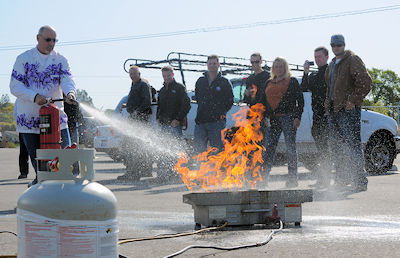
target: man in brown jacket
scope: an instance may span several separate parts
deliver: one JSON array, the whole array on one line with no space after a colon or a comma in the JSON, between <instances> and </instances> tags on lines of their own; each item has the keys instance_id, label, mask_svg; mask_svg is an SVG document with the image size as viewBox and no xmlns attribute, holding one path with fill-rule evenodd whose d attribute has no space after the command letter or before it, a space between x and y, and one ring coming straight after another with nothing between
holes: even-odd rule
<instances>
[{"instance_id":1,"label":"man in brown jacket","mask_svg":"<svg viewBox=\"0 0 400 258\"><path fill-rule=\"evenodd\" d=\"M332 51L335 56L327 68L325 75L327 86L327 96L325 104L326 112L328 114L329 132L329 141L331 153L335 164L336 175L335 182L335 186L341 188L346 187L350 184L354 191L366 191L368 182L365 167L360 132L361 125L360 121L361 115L361 107L364 97L369 93L371 86L371 78L362 60L350 50L345 50L345 43L343 35L332 35L331 42Z\"/></svg>"}]
</instances>

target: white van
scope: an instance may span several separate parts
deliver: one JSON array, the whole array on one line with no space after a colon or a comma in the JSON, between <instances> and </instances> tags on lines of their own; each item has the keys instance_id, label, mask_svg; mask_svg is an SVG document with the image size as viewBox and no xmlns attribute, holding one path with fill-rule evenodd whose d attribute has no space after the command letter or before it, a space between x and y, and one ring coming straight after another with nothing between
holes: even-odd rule
<instances>
[{"instance_id":1,"label":"white van","mask_svg":"<svg viewBox=\"0 0 400 258\"><path fill-rule=\"evenodd\" d=\"M400 150L400 144L399 129L395 120L389 117L379 113L362 109L361 115L361 138L364 148L366 168L369 173L383 173L391 169L394 160ZM297 132L297 138L296 140L299 159L307 168L311 169L314 167L317 150L311 132L312 122L311 93L305 91L304 96L304 111L302 115L301 124ZM94 145L97 151L102 151L107 153L115 160L120 160L124 154L121 148L122 144L122 136L117 134L110 124L97 127ZM234 104L227 116L227 128L234 127L234 122L231 115L235 113L241 108L249 108L242 101L245 88L245 78L241 79L232 79L234 98ZM188 115L188 128L183 133L184 137L189 142L193 140L195 123L194 121L197 109L197 104L193 99L191 105L191 109ZM120 110L121 105L127 101L127 96L124 96L115 108L115 113L122 117L129 116L124 108L122 112ZM277 149L277 155L282 157L286 154L284 140L282 134ZM153 113L150 120L153 126L158 126L155 117L157 103L153 103ZM195 92L190 91L188 94L191 99Z\"/></svg>"}]
</instances>

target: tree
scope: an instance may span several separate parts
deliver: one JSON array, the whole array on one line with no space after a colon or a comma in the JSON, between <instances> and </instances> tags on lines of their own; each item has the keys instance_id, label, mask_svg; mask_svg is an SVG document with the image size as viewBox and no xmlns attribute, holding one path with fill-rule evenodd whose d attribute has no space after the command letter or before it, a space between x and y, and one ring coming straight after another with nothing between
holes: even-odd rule
<instances>
[{"instance_id":1,"label":"tree","mask_svg":"<svg viewBox=\"0 0 400 258\"><path fill-rule=\"evenodd\" d=\"M10 100L10 99L8 95L9 94L2 94L0 98L0 108L4 108L5 107L9 104Z\"/></svg>"},{"instance_id":2,"label":"tree","mask_svg":"<svg viewBox=\"0 0 400 258\"><path fill-rule=\"evenodd\" d=\"M77 89L76 92L76 97L78 102L87 104L88 105L93 106L92 98L88 95L88 93L84 90Z\"/></svg>"},{"instance_id":3,"label":"tree","mask_svg":"<svg viewBox=\"0 0 400 258\"><path fill-rule=\"evenodd\" d=\"M375 68L370 69L372 70L368 70L372 78L371 90L367 97L373 103L381 102L381 104L386 106L391 105L397 105L400 100L400 77L394 72L390 70L383 70Z\"/></svg>"}]
</instances>

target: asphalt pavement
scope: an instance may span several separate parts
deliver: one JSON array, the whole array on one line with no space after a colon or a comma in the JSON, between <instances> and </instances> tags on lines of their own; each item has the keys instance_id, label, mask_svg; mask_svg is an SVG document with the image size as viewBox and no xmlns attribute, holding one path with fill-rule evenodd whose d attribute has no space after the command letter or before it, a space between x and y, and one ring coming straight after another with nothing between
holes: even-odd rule
<instances>
[{"instance_id":1,"label":"asphalt pavement","mask_svg":"<svg viewBox=\"0 0 400 258\"><path fill-rule=\"evenodd\" d=\"M395 162L394 169L386 174L369 176L369 183L367 192L337 191L326 189L319 190L309 186L315 183L313 174L303 167L299 167L299 189L314 189L313 202L304 203L302 209L303 220L300 227L289 227L274 235L272 240L265 246L228 251L209 249L191 249L177 257L384 257L400 257L400 174L397 170L400 165L399 157ZM112 190L118 201L119 238L136 238L191 231L195 230L192 206L182 202L182 195L188 192L185 186L177 180L167 181L156 178L145 178L138 182L121 182L116 180L117 176L122 175L125 171L123 164L114 162L104 153L95 153L94 166L96 171L95 180ZM212 245L226 247L263 242L273 230L263 227L235 227L217 231L175 238L128 243L119 246L118 252L127 257L163 257L176 252L190 245ZM0 149L0 231L9 231L17 233L16 205L19 197L27 188L27 183L33 179L32 167L28 179L18 180L18 149ZM0 255L17 254L17 236L3 232L0 236ZM283 189L287 174L287 167L273 167L269 189Z\"/></svg>"}]
</instances>

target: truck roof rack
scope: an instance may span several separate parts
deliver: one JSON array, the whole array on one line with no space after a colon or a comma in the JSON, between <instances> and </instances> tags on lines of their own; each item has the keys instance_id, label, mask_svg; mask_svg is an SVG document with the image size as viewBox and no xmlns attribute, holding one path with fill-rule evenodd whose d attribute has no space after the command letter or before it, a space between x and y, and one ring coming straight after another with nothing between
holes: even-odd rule
<instances>
[{"instance_id":1,"label":"truck roof rack","mask_svg":"<svg viewBox=\"0 0 400 258\"><path fill-rule=\"evenodd\" d=\"M165 60L152 60L133 58L126 59L123 65L123 69L128 73L129 71L129 67L134 65L141 68L152 69L156 69L160 70L163 66L169 65L181 73L183 84L185 84L184 73L182 72L198 72L202 73L206 71L207 59L208 55L177 52L170 52ZM220 65L220 69L223 75L231 74L236 75L244 75L249 76L252 72L252 68L250 64L250 59L235 57L219 56ZM303 65L289 64L290 71L303 71ZM263 60L265 64L263 68L269 72L273 61Z\"/></svg>"}]
</instances>

